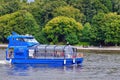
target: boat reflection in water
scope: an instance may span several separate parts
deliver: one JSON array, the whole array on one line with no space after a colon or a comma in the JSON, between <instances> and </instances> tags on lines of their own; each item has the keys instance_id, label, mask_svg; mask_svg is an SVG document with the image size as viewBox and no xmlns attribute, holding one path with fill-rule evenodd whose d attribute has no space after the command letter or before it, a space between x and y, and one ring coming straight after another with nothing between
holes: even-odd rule
<instances>
[{"instance_id":1,"label":"boat reflection in water","mask_svg":"<svg viewBox=\"0 0 120 80\"><path fill-rule=\"evenodd\" d=\"M79 65L75 66L77 65L67 66L61 66L49 65L45 65L41 64L43 65L39 64L21 64L23 65L19 64L11 64L13 65L9 65L9 69L7 69L7 75L12 76L29 76L39 73L41 76L44 72L44 76L45 74L49 74L50 75L50 73L49 73L50 71L52 75L52 72L55 72L53 73L58 72L63 72L61 73L65 72L74 71L72 72L76 71L75 72L79 70L79 72L82 68L82 66L81 65L77 66ZM8 68L8 65L7 66Z\"/></svg>"}]
</instances>

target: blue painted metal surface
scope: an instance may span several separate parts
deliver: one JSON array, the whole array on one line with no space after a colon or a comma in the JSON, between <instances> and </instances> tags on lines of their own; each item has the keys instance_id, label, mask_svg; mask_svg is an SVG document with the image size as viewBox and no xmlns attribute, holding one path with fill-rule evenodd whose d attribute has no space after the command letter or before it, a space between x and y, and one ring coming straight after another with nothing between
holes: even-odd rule
<instances>
[{"instance_id":1,"label":"blue painted metal surface","mask_svg":"<svg viewBox=\"0 0 120 80\"><path fill-rule=\"evenodd\" d=\"M22 40L25 39L34 39L34 37L32 36L24 35L20 35L14 32L13 31L12 35L8 36L8 38L7 38L9 41L8 47L15 46L25 46L29 47L34 45L39 44L36 40L36 42L26 42Z\"/></svg>"},{"instance_id":2,"label":"blue painted metal surface","mask_svg":"<svg viewBox=\"0 0 120 80\"><path fill-rule=\"evenodd\" d=\"M13 31L12 35L11 35L7 38L9 41L8 48L6 50L6 60L7 60L13 64L40 64L55 65L59 66L64 65L81 64L82 64L83 60L83 57L78 57L76 51L78 50L74 49L76 48L70 47L67 45L63 46L49 45L42 45L37 42L34 38L33 36L27 35L20 35L14 32ZM71 57L68 57L68 52ZM72 52L73 50L73 54ZM36 56L37 54L37 58Z\"/></svg>"},{"instance_id":3,"label":"blue painted metal surface","mask_svg":"<svg viewBox=\"0 0 120 80\"><path fill-rule=\"evenodd\" d=\"M77 58L75 63L73 63L73 59L72 58L70 59L66 59L66 64L64 64L64 59L26 59L28 60L24 59L12 59L12 63L14 64L18 63L16 64L20 63L18 64L42 64L45 65L43 64L52 65L56 65L60 66L65 65L72 65L76 63L77 64L81 65L83 60L83 58Z\"/></svg>"}]
</instances>

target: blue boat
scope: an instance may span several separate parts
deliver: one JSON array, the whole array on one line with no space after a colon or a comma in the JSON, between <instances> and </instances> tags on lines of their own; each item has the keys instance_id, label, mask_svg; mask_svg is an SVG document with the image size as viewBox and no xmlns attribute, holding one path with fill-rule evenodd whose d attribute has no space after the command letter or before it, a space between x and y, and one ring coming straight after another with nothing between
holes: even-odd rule
<instances>
[{"instance_id":1,"label":"blue boat","mask_svg":"<svg viewBox=\"0 0 120 80\"><path fill-rule=\"evenodd\" d=\"M51 65L55 65L59 66L68 65L72 65L74 64L81 65L83 61L83 54L79 53L77 53L77 49L74 47L70 45L47 45L43 44L45 45L39 43L34 37L35 36L27 35L20 35L14 32L13 31L12 35L8 36L9 43L7 48L6 51L6 60L10 62L12 64L34 64Z\"/></svg>"}]
</instances>

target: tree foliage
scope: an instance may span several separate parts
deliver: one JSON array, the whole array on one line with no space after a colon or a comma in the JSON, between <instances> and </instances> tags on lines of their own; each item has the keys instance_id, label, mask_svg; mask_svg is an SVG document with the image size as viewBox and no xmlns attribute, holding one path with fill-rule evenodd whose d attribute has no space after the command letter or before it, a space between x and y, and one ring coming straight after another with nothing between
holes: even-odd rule
<instances>
[{"instance_id":1,"label":"tree foliage","mask_svg":"<svg viewBox=\"0 0 120 80\"><path fill-rule=\"evenodd\" d=\"M112 6L113 4L112 8L113 10L111 11L116 12L120 14L120 0L112 0Z\"/></svg>"},{"instance_id":2,"label":"tree foliage","mask_svg":"<svg viewBox=\"0 0 120 80\"><path fill-rule=\"evenodd\" d=\"M112 0L100 0L101 3L105 6L106 6L109 11L112 11Z\"/></svg>"},{"instance_id":3,"label":"tree foliage","mask_svg":"<svg viewBox=\"0 0 120 80\"><path fill-rule=\"evenodd\" d=\"M64 42L68 41L73 44L79 43L84 41L92 44L115 45L115 44L120 45L120 40L118 35L120 34L119 28L119 24L120 4L120 0L51 0L35 0L32 2L28 2L28 0L1 0L0 3L0 42L6 42L6 37L10 34L12 30L14 30L19 33L26 33L35 34L35 35L37 39L41 43L50 43L48 42L57 43L61 42L66 43ZM83 25L84 25L83 30L78 31L75 29L70 27L73 27L78 24ZM52 26L52 24L55 28L55 31L54 28L49 30L51 31L44 32L47 30L48 26ZM49 36L48 32L50 32ZM68 22L65 21L68 20Z\"/></svg>"},{"instance_id":4,"label":"tree foliage","mask_svg":"<svg viewBox=\"0 0 120 80\"><path fill-rule=\"evenodd\" d=\"M44 33L45 33L48 40L50 42L56 43L61 42L65 42L63 43L69 42L71 44L75 44L79 42L79 38L81 35L81 33L82 25L74 20L73 18L70 18L62 16L57 16L59 17L56 17L50 21L46 24L45 28L43 28Z\"/></svg>"},{"instance_id":5,"label":"tree foliage","mask_svg":"<svg viewBox=\"0 0 120 80\"><path fill-rule=\"evenodd\" d=\"M83 22L84 23L85 22L85 18L84 14L80 12L80 10L71 6L63 6L65 7L61 6L63 7L59 7L55 9L54 8L53 16L56 16L54 17L59 16L65 16L70 18L74 18L75 20L79 22Z\"/></svg>"},{"instance_id":6,"label":"tree foliage","mask_svg":"<svg viewBox=\"0 0 120 80\"><path fill-rule=\"evenodd\" d=\"M110 45L120 44L120 35L119 37L120 31L120 24L119 26L120 22L120 15L118 15L115 13L110 13L106 14L102 13L97 14L99 15L94 16L93 21L92 25L93 24L91 31L92 33L92 37L91 37L94 42L99 42L99 44L112 44Z\"/></svg>"},{"instance_id":7,"label":"tree foliage","mask_svg":"<svg viewBox=\"0 0 120 80\"><path fill-rule=\"evenodd\" d=\"M38 24L43 26L44 25L50 20L53 18L54 18L53 15L54 8L55 9L58 7L62 6L66 6L67 5L66 2L58 0L48 1L50 0L44 0L42 1L40 0L40 3L38 0L38 4L36 1L35 6L33 3L34 7L32 6L30 6L31 10L29 10L33 15L38 23Z\"/></svg>"},{"instance_id":8,"label":"tree foliage","mask_svg":"<svg viewBox=\"0 0 120 80\"><path fill-rule=\"evenodd\" d=\"M75 7L76 8L80 9L81 12L84 13L85 17L86 15L86 22L91 22L91 20L93 17L95 15L100 12L104 12L105 13L109 12L109 9L103 4L101 4L103 3L99 1L101 0L65 0L67 3ZM106 4L107 4L107 3L106 2Z\"/></svg>"},{"instance_id":9,"label":"tree foliage","mask_svg":"<svg viewBox=\"0 0 120 80\"><path fill-rule=\"evenodd\" d=\"M90 42L91 31L91 27L90 23L85 23L83 28L82 33L81 41L86 42Z\"/></svg>"},{"instance_id":10,"label":"tree foliage","mask_svg":"<svg viewBox=\"0 0 120 80\"><path fill-rule=\"evenodd\" d=\"M39 29L38 25L37 25L35 20L31 14L29 12L25 11L19 11L9 14L7 14L1 17L0 18L0 35L1 33L0 37L0 41L5 42L8 35L9 36L10 35L12 31L16 31L17 33L26 34L24 33L29 33L35 35L35 32Z\"/></svg>"},{"instance_id":11,"label":"tree foliage","mask_svg":"<svg viewBox=\"0 0 120 80\"><path fill-rule=\"evenodd\" d=\"M103 30L105 34L105 43L113 44L113 45L117 44L115 45L119 44L120 44L120 35L119 37L120 33L120 15L118 15L115 13L108 13L110 14L106 14L104 19L104 23L102 27L103 27Z\"/></svg>"},{"instance_id":12,"label":"tree foliage","mask_svg":"<svg viewBox=\"0 0 120 80\"><path fill-rule=\"evenodd\" d=\"M0 7L0 16L7 14L13 13L14 12L20 9L20 5L18 1L17 0L13 1L8 0L10 1L5 1L5 3L1 4Z\"/></svg>"}]
</instances>

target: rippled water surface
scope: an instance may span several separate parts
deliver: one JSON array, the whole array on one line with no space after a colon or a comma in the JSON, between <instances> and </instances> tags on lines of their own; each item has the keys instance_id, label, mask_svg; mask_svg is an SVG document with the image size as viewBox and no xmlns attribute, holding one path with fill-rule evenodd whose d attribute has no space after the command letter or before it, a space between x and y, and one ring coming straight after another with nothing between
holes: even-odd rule
<instances>
[{"instance_id":1,"label":"rippled water surface","mask_svg":"<svg viewBox=\"0 0 120 80\"><path fill-rule=\"evenodd\" d=\"M37 65L21 65L17 64L19 65L0 64L0 80L120 80L120 54L114 54L116 53L110 54L104 54L88 53L84 53L84 61L82 66L60 67L52 67ZM5 50L0 50L0 60L3 60L5 56Z\"/></svg>"}]
</instances>

